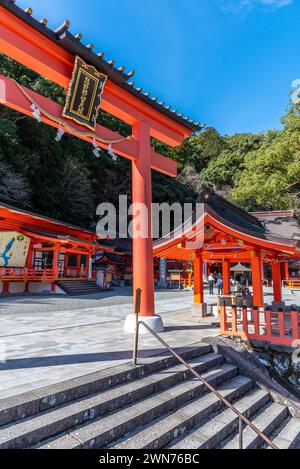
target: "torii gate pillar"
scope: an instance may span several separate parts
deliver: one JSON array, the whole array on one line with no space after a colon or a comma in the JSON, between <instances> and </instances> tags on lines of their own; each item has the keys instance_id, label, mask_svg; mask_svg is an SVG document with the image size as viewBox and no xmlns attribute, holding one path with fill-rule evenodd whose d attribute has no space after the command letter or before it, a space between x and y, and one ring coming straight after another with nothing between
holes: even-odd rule
<instances>
[{"instance_id":1,"label":"torii gate pillar","mask_svg":"<svg viewBox=\"0 0 300 469\"><path fill-rule=\"evenodd\" d=\"M139 154L138 159L132 162L132 192L133 216L139 217L139 225L133 221L133 228L132 232L133 242L133 282L134 302L135 304L135 293L137 289L141 289L141 305L140 310L141 320L146 323L156 332L164 332L164 327L161 317L155 315L154 282L153 250L152 229L152 184L151 161L150 128L146 121L140 121L133 125L133 136L138 141L139 149ZM136 325L136 316L131 314L127 318L125 324L125 331L134 333ZM146 333L147 331L141 327L140 331ZM142 211L144 206L147 210L147 213ZM138 226L143 223L145 226Z\"/></svg>"}]
</instances>

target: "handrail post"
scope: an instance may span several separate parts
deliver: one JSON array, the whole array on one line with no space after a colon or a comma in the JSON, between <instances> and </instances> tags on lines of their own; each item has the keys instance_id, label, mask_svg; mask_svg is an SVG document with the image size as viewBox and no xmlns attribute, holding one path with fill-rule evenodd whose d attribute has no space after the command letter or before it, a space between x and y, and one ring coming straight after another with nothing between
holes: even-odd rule
<instances>
[{"instance_id":1,"label":"handrail post","mask_svg":"<svg viewBox=\"0 0 300 469\"><path fill-rule=\"evenodd\" d=\"M137 289L136 291L135 308L136 324L134 338L133 362L133 366L137 366L138 351L139 333L139 318L141 302L141 295L142 291L141 289Z\"/></svg>"},{"instance_id":2,"label":"handrail post","mask_svg":"<svg viewBox=\"0 0 300 469\"><path fill-rule=\"evenodd\" d=\"M242 450L243 450L243 437L244 425L243 421L239 416L239 449Z\"/></svg>"}]
</instances>

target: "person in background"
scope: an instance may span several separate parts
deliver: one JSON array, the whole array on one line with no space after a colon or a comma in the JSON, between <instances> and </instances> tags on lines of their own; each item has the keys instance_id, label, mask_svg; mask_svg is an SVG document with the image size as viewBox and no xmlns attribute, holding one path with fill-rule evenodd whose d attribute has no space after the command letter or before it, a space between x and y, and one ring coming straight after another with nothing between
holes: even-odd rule
<instances>
[{"instance_id":1,"label":"person in background","mask_svg":"<svg viewBox=\"0 0 300 469\"><path fill-rule=\"evenodd\" d=\"M214 289L215 279L212 273L211 273L208 278L209 290L209 294L213 295L214 293Z\"/></svg>"},{"instance_id":2,"label":"person in background","mask_svg":"<svg viewBox=\"0 0 300 469\"><path fill-rule=\"evenodd\" d=\"M244 293L246 289L247 280L246 277L242 274L239 280L239 282L242 293Z\"/></svg>"},{"instance_id":3,"label":"person in background","mask_svg":"<svg viewBox=\"0 0 300 469\"><path fill-rule=\"evenodd\" d=\"M221 275L220 273L217 280L218 294L218 295L222 295L223 291L223 280Z\"/></svg>"},{"instance_id":4,"label":"person in background","mask_svg":"<svg viewBox=\"0 0 300 469\"><path fill-rule=\"evenodd\" d=\"M217 285L217 281L218 277L216 272L215 272L211 275L213 275L215 285Z\"/></svg>"}]
</instances>

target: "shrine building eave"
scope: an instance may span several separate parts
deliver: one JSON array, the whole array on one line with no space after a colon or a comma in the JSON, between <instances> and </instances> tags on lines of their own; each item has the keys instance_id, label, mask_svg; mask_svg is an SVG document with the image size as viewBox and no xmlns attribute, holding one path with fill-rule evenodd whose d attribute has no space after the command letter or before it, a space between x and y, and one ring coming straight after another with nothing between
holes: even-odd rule
<instances>
[{"instance_id":1,"label":"shrine building eave","mask_svg":"<svg viewBox=\"0 0 300 469\"><path fill-rule=\"evenodd\" d=\"M258 251L264 251L266 256L270 258L300 258L300 241L286 237L279 237L267 231L261 223L256 218L222 198L209 189L205 189L200 197L197 209L192 218L185 225L178 228L172 233L164 238L154 243L154 257L166 258L182 260L192 260L200 251L204 258L214 260L228 258L244 261L251 258ZM214 235L224 234L224 246L214 240ZM226 236L231 242L226 242Z\"/></svg>"}]
</instances>

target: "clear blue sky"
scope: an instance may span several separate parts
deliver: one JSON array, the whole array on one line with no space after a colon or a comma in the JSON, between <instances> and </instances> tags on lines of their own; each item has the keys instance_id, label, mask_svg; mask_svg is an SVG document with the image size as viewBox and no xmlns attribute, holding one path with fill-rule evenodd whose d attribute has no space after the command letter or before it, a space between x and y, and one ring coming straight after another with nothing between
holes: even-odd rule
<instances>
[{"instance_id":1,"label":"clear blue sky","mask_svg":"<svg viewBox=\"0 0 300 469\"><path fill-rule=\"evenodd\" d=\"M17 0L17 4L23 7L32 6L36 18L47 16L50 27L58 27L66 17L71 21L72 33L82 32L84 43L94 42L96 52L105 51L107 60L114 58L117 64L136 71L135 82L180 111L217 128L220 132L229 134L246 131L258 131L280 127L280 119L287 105L292 81L300 77L299 31L300 17L300 0L74 0Z\"/></svg>"}]
</instances>

